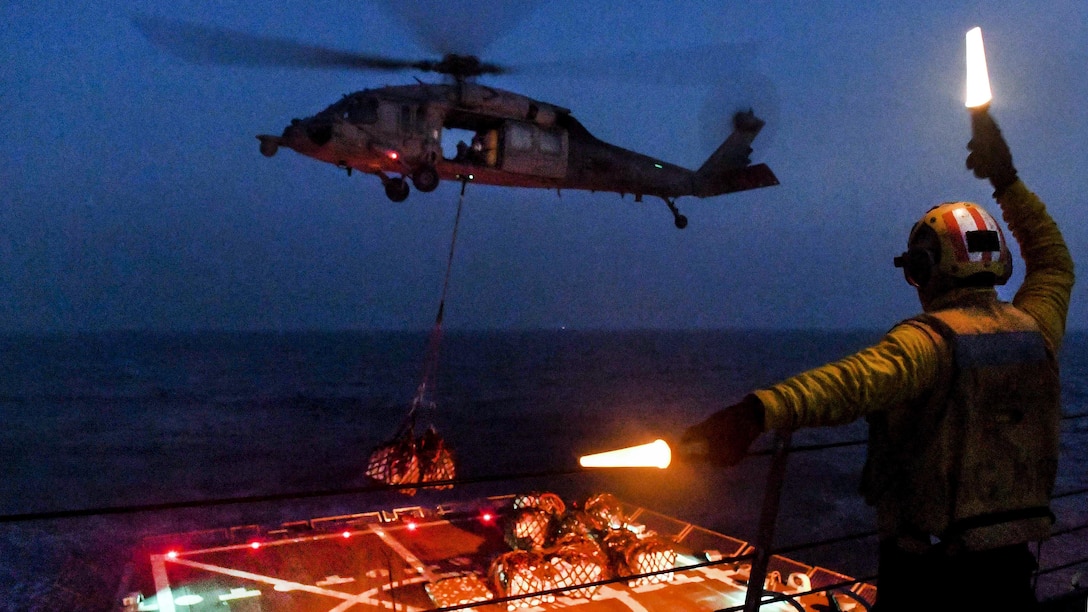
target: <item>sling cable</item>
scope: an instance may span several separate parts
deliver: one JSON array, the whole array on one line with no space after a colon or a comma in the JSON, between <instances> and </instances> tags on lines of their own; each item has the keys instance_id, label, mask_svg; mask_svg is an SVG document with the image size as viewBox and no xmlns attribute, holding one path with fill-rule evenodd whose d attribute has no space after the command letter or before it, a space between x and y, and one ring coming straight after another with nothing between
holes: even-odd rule
<instances>
[{"instance_id":1,"label":"sling cable","mask_svg":"<svg viewBox=\"0 0 1088 612\"><path fill-rule=\"evenodd\" d=\"M394 486L398 491L413 496L417 490L402 485L417 483L439 483L453 480L457 474L453 454L433 424L422 413L433 413L436 409L433 393L441 343L445 301L448 290L458 231L463 205L467 180L463 180L461 187L451 239L442 291L435 322L429 337L420 383L404 420L392 438L371 450L365 475L376 482ZM452 488L453 484L440 484L433 488Z\"/></svg>"}]
</instances>

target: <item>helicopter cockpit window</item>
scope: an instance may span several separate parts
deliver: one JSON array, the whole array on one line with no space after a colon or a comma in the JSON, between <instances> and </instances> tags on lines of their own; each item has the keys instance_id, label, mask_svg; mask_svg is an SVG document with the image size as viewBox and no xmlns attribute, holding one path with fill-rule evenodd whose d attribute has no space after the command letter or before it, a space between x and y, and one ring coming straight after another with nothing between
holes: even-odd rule
<instances>
[{"instance_id":1,"label":"helicopter cockpit window","mask_svg":"<svg viewBox=\"0 0 1088 612\"><path fill-rule=\"evenodd\" d=\"M352 123L359 124L374 124L378 119L378 103L377 99L370 97L360 98L356 97L349 100L343 112L343 118Z\"/></svg>"}]
</instances>

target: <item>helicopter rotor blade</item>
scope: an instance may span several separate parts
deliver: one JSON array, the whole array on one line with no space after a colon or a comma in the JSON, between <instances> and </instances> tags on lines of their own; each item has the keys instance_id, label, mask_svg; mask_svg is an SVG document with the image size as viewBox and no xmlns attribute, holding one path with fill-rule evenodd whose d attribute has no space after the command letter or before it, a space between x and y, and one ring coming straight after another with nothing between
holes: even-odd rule
<instances>
[{"instance_id":1,"label":"helicopter rotor blade","mask_svg":"<svg viewBox=\"0 0 1088 612\"><path fill-rule=\"evenodd\" d=\"M755 65L762 44L758 42L743 42L737 43L716 42L703 44L660 48L653 51L632 51L518 64L509 67L511 72L530 73L535 76L558 76L577 79L582 78L619 83L644 84L651 73L655 84L671 86L705 88L706 84L732 72L748 70Z\"/></svg>"},{"instance_id":2,"label":"helicopter rotor blade","mask_svg":"<svg viewBox=\"0 0 1088 612\"><path fill-rule=\"evenodd\" d=\"M438 55L480 55L489 47L512 30L517 24L535 11L542 4L541 0L415 0L408 2L401 0L383 0L380 4L391 14L398 18L416 34L417 41L427 50Z\"/></svg>"},{"instance_id":3,"label":"helicopter rotor blade","mask_svg":"<svg viewBox=\"0 0 1088 612\"><path fill-rule=\"evenodd\" d=\"M430 71L441 62L402 60L333 49L282 38L255 35L223 28L202 25L184 21L138 14L132 18L133 23L151 42L188 61L199 64L221 64L266 67L342 68L387 71L410 70Z\"/></svg>"},{"instance_id":4,"label":"helicopter rotor blade","mask_svg":"<svg viewBox=\"0 0 1088 612\"><path fill-rule=\"evenodd\" d=\"M763 151L774 141L780 114L780 100L776 85L760 68L760 58L767 43L759 39L743 42L716 42L671 48L660 48L650 52L641 51L600 55L511 65L506 73L530 74L535 77L561 77L567 79L591 79L595 82L609 82L621 86L665 88L671 97L701 100L697 114L701 148L708 152L715 150L734 129L734 118L738 112L753 110L758 117L766 122L754 146Z\"/></svg>"}]
</instances>

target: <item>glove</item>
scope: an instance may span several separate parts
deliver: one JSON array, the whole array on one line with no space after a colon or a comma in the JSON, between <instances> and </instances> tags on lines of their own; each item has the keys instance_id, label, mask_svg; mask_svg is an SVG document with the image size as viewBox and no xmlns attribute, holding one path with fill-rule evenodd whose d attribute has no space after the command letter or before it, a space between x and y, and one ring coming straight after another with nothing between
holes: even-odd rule
<instances>
[{"instance_id":1,"label":"glove","mask_svg":"<svg viewBox=\"0 0 1088 612\"><path fill-rule=\"evenodd\" d=\"M681 439L681 455L689 459L699 459L706 460L718 465L729 466L735 465L745 456L750 445L764 431L764 407L755 395L748 395L740 402L718 411L702 422L686 430Z\"/></svg>"},{"instance_id":2,"label":"glove","mask_svg":"<svg viewBox=\"0 0 1088 612\"><path fill-rule=\"evenodd\" d=\"M978 178L989 179L995 190L995 196L999 196L1018 179L1017 171L1013 165L1011 152L996 123L986 111L972 112L972 137L967 146L970 152L966 160L966 166Z\"/></svg>"}]
</instances>

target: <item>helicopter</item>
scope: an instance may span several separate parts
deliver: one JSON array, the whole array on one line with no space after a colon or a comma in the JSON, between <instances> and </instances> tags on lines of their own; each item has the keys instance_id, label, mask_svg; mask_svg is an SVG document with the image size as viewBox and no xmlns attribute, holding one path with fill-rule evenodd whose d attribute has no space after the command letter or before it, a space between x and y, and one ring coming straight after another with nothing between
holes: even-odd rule
<instances>
[{"instance_id":1,"label":"helicopter","mask_svg":"<svg viewBox=\"0 0 1088 612\"><path fill-rule=\"evenodd\" d=\"M567 108L477 82L479 76L506 74L508 70L472 55L445 53L440 60L403 60L328 49L291 40L265 37L189 23L145 17L133 19L137 27L153 42L196 62L286 66L335 67L382 71L413 71L443 75L447 82L394 85L349 93L314 116L293 119L280 134L258 134L260 153L271 158L282 147L343 169L377 176L389 201L406 201L412 187L423 193L435 191L443 180L510 187L613 192L642 202L644 195L660 198L668 206L677 228L684 229L689 222L674 203L681 195L704 198L780 184L771 169L765 163L751 164L752 143L765 124L751 109L733 114L733 130L698 169L692 170L602 141L590 133ZM442 141L449 134L471 135L471 143L459 141L455 151Z\"/></svg>"}]
</instances>

